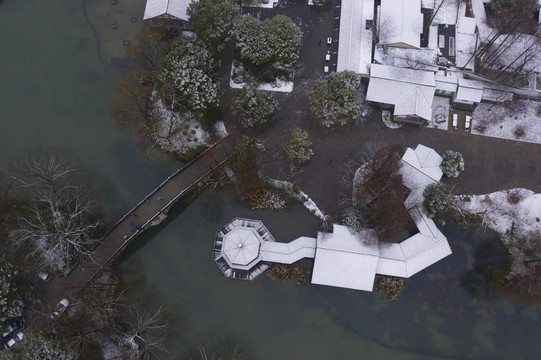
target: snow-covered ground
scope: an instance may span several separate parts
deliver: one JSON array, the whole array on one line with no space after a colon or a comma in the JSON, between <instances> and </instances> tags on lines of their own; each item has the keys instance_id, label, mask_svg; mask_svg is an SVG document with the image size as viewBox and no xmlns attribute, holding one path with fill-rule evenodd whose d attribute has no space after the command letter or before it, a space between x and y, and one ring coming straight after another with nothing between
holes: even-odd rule
<instances>
[{"instance_id":1,"label":"snow-covered ground","mask_svg":"<svg viewBox=\"0 0 541 360\"><path fill-rule=\"evenodd\" d=\"M532 242L540 242L541 226L541 195L529 190L520 188L491 193L486 195L460 196L455 197L458 208L464 212L480 216L484 224L501 235L501 240L508 248L514 258L512 270L509 276L518 275L526 271L523 261L528 259L527 250L540 248L540 244Z\"/></svg>"},{"instance_id":2,"label":"snow-covered ground","mask_svg":"<svg viewBox=\"0 0 541 360\"><path fill-rule=\"evenodd\" d=\"M541 103L529 100L517 100L508 105L483 103L479 103L473 113L472 120L472 134L481 135L505 139L536 143L541 143L541 118L537 115L541 108Z\"/></svg>"},{"instance_id":3,"label":"snow-covered ground","mask_svg":"<svg viewBox=\"0 0 541 360\"><path fill-rule=\"evenodd\" d=\"M308 197L303 191L293 192L294 184L286 181L278 180L270 178L265 178L269 183L275 187L283 190L289 194L290 196L294 197L298 200L319 219L324 221L327 220L327 216L321 211L313 200Z\"/></svg>"},{"instance_id":4,"label":"snow-covered ground","mask_svg":"<svg viewBox=\"0 0 541 360\"><path fill-rule=\"evenodd\" d=\"M203 130L199 123L191 113L178 113L167 108L159 97L154 96L152 116L158 119L154 124L151 135L161 149L165 151L179 154L183 154L190 148L205 144L210 137L209 133Z\"/></svg>"},{"instance_id":5,"label":"snow-covered ground","mask_svg":"<svg viewBox=\"0 0 541 360\"><path fill-rule=\"evenodd\" d=\"M249 4L243 1L242 4L243 7L255 7L268 8L272 8L274 7L274 3L276 3L279 1L277 0L269 0L268 3Z\"/></svg>"},{"instance_id":6,"label":"snow-covered ground","mask_svg":"<svg viewBox=\"0 0 541 360\"><path fill-rule=\"evenodd\" d=\"M281 81L278 79L276 79L276 82L272 84L268 83L260 84L258 88L260 90L272 91L281 92L289 92L293 91L293 82ZM232 88L239 89L246 85L246 83L236 83L232 80L234 72L236 68L232 65L230 76L230 87Z\"/></svg>"},{"instance_id":7,"label":"snow-covered ground","mask_svg":"<svg viewBox=\"0 0 541 360\"><path fill-rule=\"evenodd\" d=\"M450 98L438 96L434 96L432 106L432 120L428 122L427 127L432 128L443 130L448 130L449 122L449 116Z\"/></svg>"}]
</instances>

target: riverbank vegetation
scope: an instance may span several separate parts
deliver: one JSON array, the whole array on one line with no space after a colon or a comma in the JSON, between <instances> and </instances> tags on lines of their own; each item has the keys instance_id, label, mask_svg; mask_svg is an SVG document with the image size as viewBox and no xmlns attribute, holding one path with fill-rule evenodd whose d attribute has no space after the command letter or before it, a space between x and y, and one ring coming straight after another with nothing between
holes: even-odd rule
<instances>
[{"instance_id":1,"label":"riverbank vegetation","mask_svg":"<svg viewBox=\"0 0 541 360\"><path fill-rule=\"evenodd\" d=\"M222 135L213 127L221 118L219 107L222 91L217 80L218 62L202 41L196 37L173 33L150 27L135 41L131 53L137 64L129 69L115 88L115 95L111 103L111 111L118 124L132 130L135 137L150 147L156 146L165 152L173 154L188 162L204 151L217 135Z\"/></svg>"}]
</instances>

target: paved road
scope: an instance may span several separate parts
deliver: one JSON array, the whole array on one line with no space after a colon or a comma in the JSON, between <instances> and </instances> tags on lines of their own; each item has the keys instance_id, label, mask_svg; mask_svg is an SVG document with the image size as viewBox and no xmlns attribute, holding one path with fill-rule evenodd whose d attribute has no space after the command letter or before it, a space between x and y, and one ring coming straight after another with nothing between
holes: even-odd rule
<instances>
[{"instance_id":1,"label":"paved road","mask_svg":"<svg viewBox=\"0 0 541 360\"><path fill-rule=\"evenodd\" d=\"M296 178L302 188L323 210L339 219L340 209L338 205L341 189L338 179L346 162L357 154L367 143L400 144L414 148L419 143L432 147L441 154L448 149L462 152L466 163L466 169L457 180L448 181L456 186L455 193L481 194L516 187L525 187L539 193L541 182L541 145L479 136L464 132L463 128L456 130L452 129L447 131L407 125L395 130L387 128L381 121L381 112L377 111L364 122L331 129L324 128L316 124L305 93L321 75L320 70L324 64L324 55L327 50L324 45L318 46L318 40L335 33L336 14L341 1L334 0L327 8L319 9L306 5L296 4L287 7L258 11L263 19L278 14L286 14L302 27L303 39L294 90L291 94L275 94L280 103L280 109L273 120L264 126L253 129L241 129L227 113L224 120L229 131L237 131L263 138L268 151L275 157L276 165L271 176L281 179L288 166L282 148L294 128L298 126L307 131L313 144L314 155L310 161L302 165L303 172ZM233 92L226 85L226 98ZM224 69L224 87L228 78ZM231 66L225 61L223 67Z\"/></svg>"}]
</instances>

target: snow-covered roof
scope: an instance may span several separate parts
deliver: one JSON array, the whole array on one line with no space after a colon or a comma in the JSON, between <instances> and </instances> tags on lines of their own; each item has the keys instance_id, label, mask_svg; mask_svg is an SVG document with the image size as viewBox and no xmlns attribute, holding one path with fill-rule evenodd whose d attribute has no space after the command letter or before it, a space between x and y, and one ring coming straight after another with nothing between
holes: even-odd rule
<instances>
[{"instance_id":1,"label":"snow-covered roof","mask_svg":"<svg viewBox=\"0 0 541 360\"><path fill-rule=\"evenodd\" d=\"M342 0L341 7L339 41L337 65L337 71L343 71L348 70L363 74L368 75L372 56L372 29L366 29L366 21L374 19L374 0Z\"/></svg>"},{"instance_id":2,"label":"snow-covered roof","mask_svg":"<svg viewBox=\"0 0 541 360\"><path fill-rule=\"evenodd\" d=\"M257 233L253 229L241 228L233 231L225 235L223 241L223 249L222 251L224 255L232 264L239 265L247 265L258 257L259 253L260 239Z\"/></svg>"},{"instance_id":3,"label":"snow-covered roof","mask_svg":"<svg viewBox=\"0 0 541 360\"><path fill-rule=\"evenodd\" d=\"M318 233L316 254L312 274L312 283L317 284L347 288L358 290L372 291L377 266L379 259L379 249L375 246L367 245L367 243L376 243L374 231L368 229L364 230L359 234L350 232L348 228L344 226L334 224L333 233ZM372 238L367 241L360 241L366 237Z\"/></svg>"},{"instance_id":4,"label":"snow-covered roof","mask_svg":"<svg viewBox=\"0 0 541 360\"><path fill-rule=\"evenodd\" d=\"M314 258L316 246L316 239L309 237L301 237L288 243L272 242L263 242L260 250L263 261L275 262L276 263L291 264L303 258Z\"/></svg>"},{"instance_id":5,"label":"snow-covered roof","mask_svg":"<svg viewBox=\"0 0 541 360\"><path fill-rule=\"evenodd\" d=\"M170 15L182 20L188 21L189 19L186 13L187 8L191 1L192 0L147 0L144 14L143 19L149 19L157 17L163 15Z\"/></svg>"},{"instance_id":6,"label":"snow-covered roof","mask_svg":"<svg viewBox=\"0 0 541 360\"><path fill-rule=\"evenodd\" d=\"M481 101L482 96L483 92L483 84L479 81L471 80L462 78L458 78L458 91L456 92L455 99L459 101L477 102L477 103Z\"/></svg>"},{"instance_id":7,"label":"snow-covered roof","mask_svg":"<svg viewBox=\"0 0 541 360\"><path fill-rule=\"evenodd\" d=\"M431 8L435 10L439 7L438 11L434 17L433 23L438 24L456 24L457 22L458 12L459 6L462 1L460 0L434 0L434 7Z\"/></svg>"},{"instance_id":8,"label":"snow-covered roof","mask_svg":"<svg viewBox=\"0 0 541 360\"><path fill-rule=\"evenodd\" d=\"M406 207L419 232L398 244L379 244L380 258L376 272L383 275L409 277L452 253L446 238L439 230L432 219L428 218L422 203L423 198L422 194L426 186L437 181L431 176L433 171L423 171L435 167L439 168L442 159L434 150L420 144L414 150L408 148L402 159L402 165L400 171L403 176L405 186L412 190L405 202ZM438 180L442 177L440 173Z\"/></svg>"},{"instance_id":9,"label":"snow-covered roof","mask_svg":"<svg viewBox=\"0 0 541 360\"><path fill-rule=\"evenodd\" d=\"M435 76L435 82L436 90L449 92L456 93L458 84L458 80L457 77L450 75L446 75L442 73L436 73Z\"/></svg>"},{"instance_id":10,"label":"snow-covered roof","mask_svg":"<svg viewBox=\"0 0 541 360\"><path fill-rule=\"evenodd\" d=\"M434 73L430 72L375 64L371 65L370 80L367 92L366 100L395 105L394 114L400 116L415 115L431 121L432 107L432 103L435 87Z\"/></svg>"},{"instance_id":11,"label":"snow-covered roof","mask_svg":"<svg viewBox=\"0 0 541 360\"><path fill-rule=\"evenodd\" d=\"M423 31L423 16L421 13L421 0L381 0L381 7L379 25L381 34L380 37L380 43L388 45L406 45L418 48L420 45L420 35Z\"/></svg>"},{"instance_id":12,"label":"snow-covered roof","mask_svg":"<svg viewBox=\"0 0 541 360\"><path fill-rule=\"evenodd\" d=\"M407 148L402 158L403 168L407 173L407 177L417 184L421 184L425 186L431 183L439 181L443 174L442 170L440 169L440 165L443 159L439 154L432 149L420 144L414 150ZM410 166L422 175L418 176L412 176L416 172L411 172L409 166ZM404 180L406 186L411 187L406 183L407 179Z\"/></svg>"}]
</instances>

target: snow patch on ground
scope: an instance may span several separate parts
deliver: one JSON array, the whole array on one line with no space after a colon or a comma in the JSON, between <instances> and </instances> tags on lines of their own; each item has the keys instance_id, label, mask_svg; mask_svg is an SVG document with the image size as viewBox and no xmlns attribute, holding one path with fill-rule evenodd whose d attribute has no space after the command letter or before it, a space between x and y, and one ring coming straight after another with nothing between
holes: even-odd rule
<instances>
[{"instance_id":1,"label":"snow patch on ground","mask_svg":"<svg viewBox=\"0 0 541 360\"><path fill-rule=\"evenodd\" d=\"M516 188L483 195L463 196L455 197L457 207L464 212L479 216L485 225L501 235L501 240L508 248L514 259L509 277L524 274L529 272L524 264L524 260L528 260L533 254L526 254L533 249L539 249L539 234L541 234L541 195L529 190L521 188Z\"/></svg>"},{"instance_id":2,"label":"snow patch on ground","mask_svg":"<svg viewBox=\"0 0 541 360\"><path fill-rule=\"evenodd\" d=\"M449 120L449 116L450 98L438 96L434 96L433 100L432 109L432 120L428 122L427 127L432 128L443 130L448 130Z\"/></svg>"},{"instance_id":3,"label":"snow patch on ground","mask_svg":"<svg viewBox=\"0 0 541 360\"><path fill-rule=\"evenodd\" d=\"M382 113L382 120L384 124L388 127L392 129L397 129L402 127L403 125L403 123L399 123L392 121L391 116L392 118L391 112L388 110L383 110Z\"/></svg>"},{"instance_id":4,"label":"snow patch on ground","mask_svg":"<svg viewBox=\"0 0 541 360\"><path fill-rule=\"evenodd\" d=\"M157 144L164 151L176 153L180 155L184 153L190 148L205 144L210 137L209 133L203 130L199 123L191 113L178 113L167 108L159 97L153 95L153 105L152 116L158 119L155 124L151 134Z\"/></svg>"},{"instance_id":5,"label":"snow patch on ground","mask_svg":"<svg viewBox=\"0 0 541 360\"><path fill-rule=\"evenodd\" d=\"M297 192L294 191L294 184L286 181L278 180L270 178L265 178L269 183L275 187L283 190L293 197L300 201L304 206L318 218L323 221L327 220L327 216L321 211L313 200L309 198L307 194L300 190Z\"/></svg>"},{"instance_id":6,"label":"snow patch on ground","mask_svg":"<svg viewBox=\"0 0 541 360\"><path fill-rule=\"evenodd\" d=\"M294 83L291 81L283 81L276 79L275 83L268 83L260 84L258 87L259 90L273 91L280 92L289 92L293 91L293 87ZM236 68L232 65L230 76L230 81L229 83L231 88L239 89L247 85L245 82L240 83L236 83L232 80L234 72Z\"/></svg>"},{"instance_id":7,"label":"snow patch on ground","mask_svg":"<svg viewBox=\"0 0 541 360\"><path fill-rule=\"evenodd\" d=\"M214 129L217 135L218 135L222 138L224 138L228 136L229 135L226 129L225 125L223 121L219 121L214 125Z\"/></svg>"},{"instance_id":8,"label":"snow patch on ground","mask_svg":"<svg viewBox=\"0 0 541 360\"><path fill-rule=\"evenodd\" d=\"M541 120L537 113L541 107L541 103L530 100L516 100L509 104L499 104L479 103L473 113L471 134L481 135L505 139L536 143L541 143Z\"/></svg>"},{"instance_id":9,"label":"snow patch on ground","mask_svg":"<svg viewBox=\"0 0 541 360\"><path fill-rule=\"evenodd\" d=\"M244 7L252 7L269 8L273 8L275 3L279 2L277 0L275 1L270 1L267 3L250 4L246 3L243 0L242 5Z\"/></svg>"}]
</instances>

